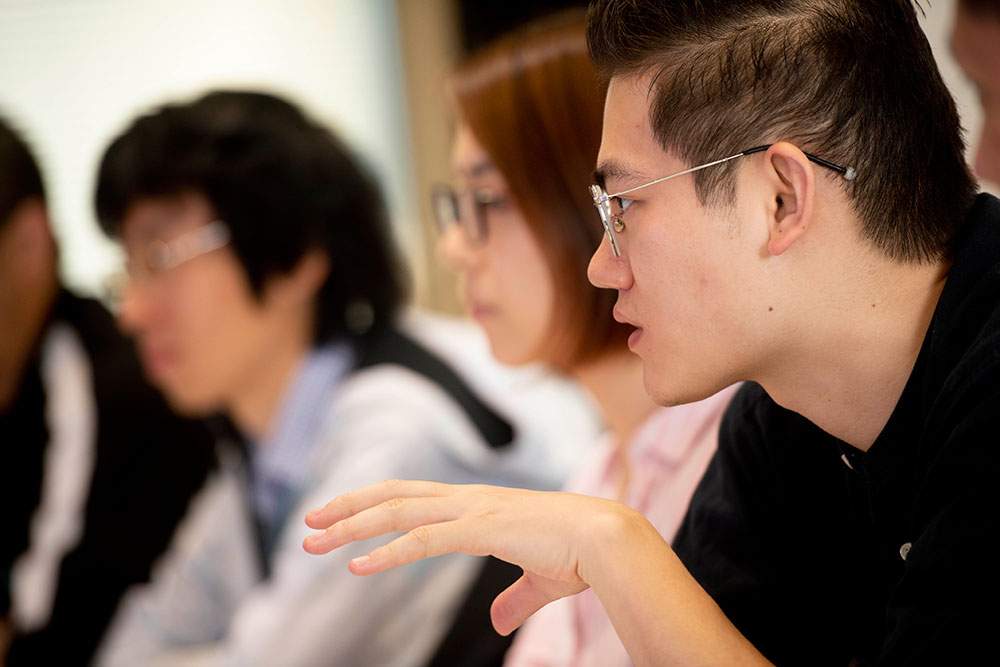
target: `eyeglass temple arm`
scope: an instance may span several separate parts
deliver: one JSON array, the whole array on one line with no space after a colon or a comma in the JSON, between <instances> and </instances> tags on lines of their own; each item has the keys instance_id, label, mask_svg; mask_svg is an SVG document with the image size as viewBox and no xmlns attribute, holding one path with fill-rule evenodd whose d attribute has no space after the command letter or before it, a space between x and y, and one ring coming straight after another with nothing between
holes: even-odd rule
<instances>
[{"instance_id":1,"label":"eyeglass temple arm","mask_svg":"<svg viewBox=\"0 0 1000 667\"><path fill-rule=\"evenodd\" d=\"M851 181L856 178L856 170L852 167L844 167L828 161L807 152L803 152L810 161L811 161L841 174L845 180ZM738 156L744 156L765 151L774 144L769 144L755 147L744 151Z\"/></svg>"}]
</instances>

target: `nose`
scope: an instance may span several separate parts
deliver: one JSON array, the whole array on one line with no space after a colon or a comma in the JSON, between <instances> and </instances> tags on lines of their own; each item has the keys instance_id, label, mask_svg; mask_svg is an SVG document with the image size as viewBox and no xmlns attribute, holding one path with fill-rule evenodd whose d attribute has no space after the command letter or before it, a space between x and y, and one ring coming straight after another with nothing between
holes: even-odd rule
<instances>
[{"instance_id":1,"label":"nose","mask_svg":"<svg viewBox=\"0 0 1000 667\"><path fill-rule=\"evenodd\" d=\"M602 237L602 241L592 257L588 267L588 279L595 287L622 290L628 289L632 286L633 278L628 258L624 253L619 257L614 256L609 239Z\"/></svg>"},{"instance_id":2,"label":"nose","mask_svg":"<svg viewBox=\"0 0 1000 667\"><path fill-rule=\"evenodd\" d=\"M437 250L443 261L454 269L463 271L470 269L478 257L477 249L471 244L464 231L457 225L451 225L440 236L437 243Z\"/></svg>"},{"instance_id":3,"label":"nose","mask_svg":"<svg viewBox=\"0 0 1000 667\"><path fill-rule=\"evenodd\" d=\"M116 314L120 328L128 334L133 335L139 334L145 327L150 317L150 302L142 285L130 278L125 280L119 288L117 303Z\"/></svg>"}]
</instances>

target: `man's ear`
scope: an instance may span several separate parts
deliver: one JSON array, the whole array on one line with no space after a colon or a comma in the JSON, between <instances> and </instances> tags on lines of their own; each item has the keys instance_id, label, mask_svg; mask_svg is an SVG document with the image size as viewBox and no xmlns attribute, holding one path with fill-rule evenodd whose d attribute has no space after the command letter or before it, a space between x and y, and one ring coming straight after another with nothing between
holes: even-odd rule
<instances>
[{"instance_id":1,"label":"man's ear","mask_svg":"<svg viewBox=\"0 0 1000 667\"><path fill-rule=\"evenodd\" d=\"M305 254L288 274L272 278L266 289L266 296L273 299L278 299L288 306L294 307L312 301L318 293L329 274L330 268L330 260L325 254L312 249Z\"/></svg>"},{"instance_id":2,"label":"man's ear","mask_svg":"<svg viewBox=\"0 0 1000 667\"><path fill-rule=\"evenodd\" d=\"M768 239L767 250L772 255L780 255L793 245L806 232L812 221L812 214L815 192L814 169L804 152L788 142L780 142L771 146L765 153L765 171L769 198L768 213Z\"/></svg>"}]
</instances>

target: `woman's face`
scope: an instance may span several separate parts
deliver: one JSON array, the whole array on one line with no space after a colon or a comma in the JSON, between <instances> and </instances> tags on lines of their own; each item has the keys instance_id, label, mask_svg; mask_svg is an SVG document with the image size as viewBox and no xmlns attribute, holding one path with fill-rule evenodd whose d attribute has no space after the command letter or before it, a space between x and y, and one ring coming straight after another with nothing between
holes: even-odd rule
<instances>
[{"instance_id":1,"label":"woman's face","mask_svg":"<svg viewBox=\"0 0 1000 667\"><path fill-rule=\"evenodd\" d=\"M457 270L460 276L460 295L468 312L483 328L490 342L493 355L502 363L514 365L547 360L555 350L551 336L555 297L554 283L547 261L521 212L514 203L504 179L476 138L464 123L457 130L452 153L452 166L459 198L465 198L460 207L464 215L471 215L474 207L479 206L486 222L484 239L473 240L457 225L451 226L440 238L438 248L445 261ZM485 195L492 203L473 203L471 199L476 192Z\"/></svg>"}]
</instances>

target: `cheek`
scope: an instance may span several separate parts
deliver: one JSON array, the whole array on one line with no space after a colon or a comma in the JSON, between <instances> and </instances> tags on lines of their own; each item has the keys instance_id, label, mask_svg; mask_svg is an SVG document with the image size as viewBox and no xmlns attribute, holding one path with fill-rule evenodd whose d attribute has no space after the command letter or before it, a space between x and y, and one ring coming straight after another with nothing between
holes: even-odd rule
<instances>
[{"instance_id":1,"label":"cheek","mask_svg":"<svg viewBox=\"0 0 1000 667\"><path fill-rule=\"evenodd\" d=\"M227 276L192 276L185 286L183 302L176 304L173 321L175 334L182 354L184 375L194 385L215 385L226 382L239 368L246 348L251 346L256 329L254 325L252 296Z\"/></svg>"},{"instance_id":2,"label":"cheek","mask_svg":"<svg viewBox=\"0 0 1000 667\"><path fill-rule=\"evenodd\" d=\"M543 355L553 317L556 295L546 258L525 226L523 229L510 229L497 245L493 259L494 273L503 329L495 334L504 336L509 358L517 358L516 364L535 361Z\"/></svg>"}]
</instances>

